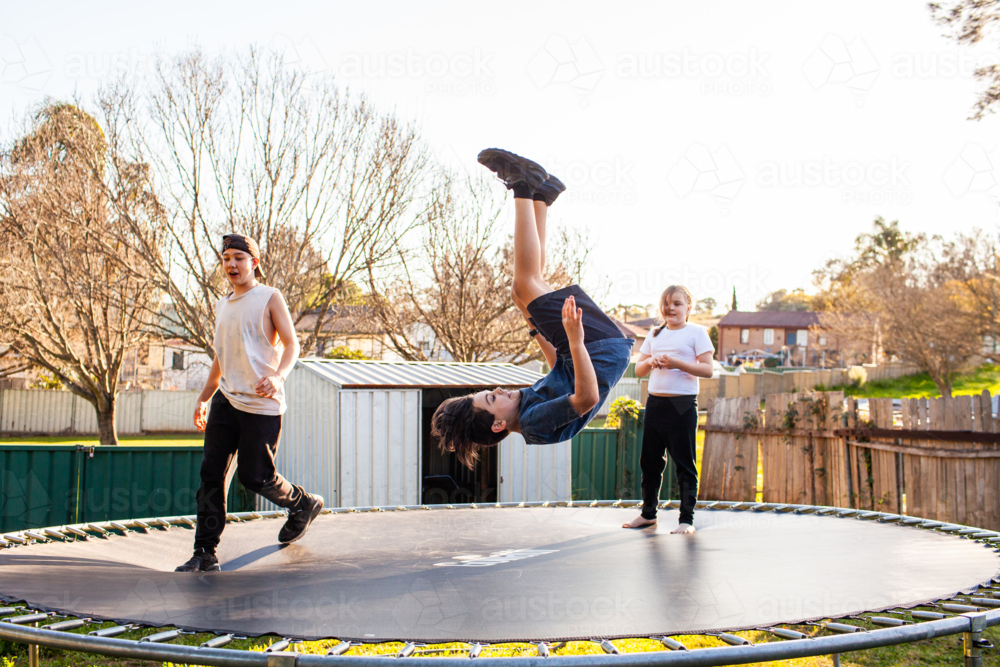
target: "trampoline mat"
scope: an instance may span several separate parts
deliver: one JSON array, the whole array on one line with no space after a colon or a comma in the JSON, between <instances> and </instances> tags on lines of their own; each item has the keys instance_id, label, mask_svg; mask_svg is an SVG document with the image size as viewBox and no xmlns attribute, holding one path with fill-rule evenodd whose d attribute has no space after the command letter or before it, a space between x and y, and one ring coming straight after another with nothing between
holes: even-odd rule
<instances>
[{"instance_id":1,"label":"trampoline mat","mask_svg":"<svg viewBox=\"0 0 1000 667\"><path fill-rule=\"evenodd\" d=\"M227 525L219 551L222 573L176 574L172 569L190 556L194 531L178 527L84 542L35 544L0 552L3 597L79 616L254 636L267 634L306 639L408 640L434 642L473 640L489 642L690 633L763 626L910 605L965 592L997 575L1000 558L985 545L947 534L852 519L745 511L698 511L695 535L669 535L677 520L677 511L661 511L658 527L624 531L619 525L637 515L636 509L606 508L496 508L347 513L320 516L302 541L284 547L275 542L282 520L265 519Z\"/></svg>"}]
</instances>

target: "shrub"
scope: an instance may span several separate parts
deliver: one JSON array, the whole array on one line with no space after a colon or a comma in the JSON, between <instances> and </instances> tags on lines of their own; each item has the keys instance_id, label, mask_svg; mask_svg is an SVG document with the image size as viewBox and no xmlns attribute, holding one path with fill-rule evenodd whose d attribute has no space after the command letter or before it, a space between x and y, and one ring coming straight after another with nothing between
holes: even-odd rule
<instances>
[{"instance_id":1,"label":"shrub","mask_svg":"<svg viewBox=\"0 0 1000 667\"><path fill-rule=\"evenodd\" d=\"M616 429L621 427L621 420L623 416L628 415L634 418L638 418L641 405L639 402L626 396L622 396L614 400L609 409L609 413L605 425L606 428L612 428Z\"/></svg>"},{"instance_id":2,"label":"shrub","mask_svg":"<svg viewBox=\"0 0 1000 667\"><path fill-rule=\"evenodd\" d=\"M776 368L779 364L779 358L775 357L769 357L764 360L763 364L765 368Z\"/></svg>"},{"instance_id":3,"label":"shrub","mask_svg":"<svg viewBox=\"0 0 1000 667\"><path fill-rule=\"evenodd\" d=\"M324 355L324 358L329 359L365 360L370 359L362 351L351 348L347 346L336 346L327 351Z\"/></svg>"},{"instance_id":4,"label":"shrub","mask_svg":"<svg viewBox=\"0 0 1000 667\"><path fill-rule=\"evenodd\" d=\"M848 378L854 386L859 387L864 385L867 381L867 372L865 368L861 366L852 366L848 369L847 376Z\"/></svg>"}]
</instances>

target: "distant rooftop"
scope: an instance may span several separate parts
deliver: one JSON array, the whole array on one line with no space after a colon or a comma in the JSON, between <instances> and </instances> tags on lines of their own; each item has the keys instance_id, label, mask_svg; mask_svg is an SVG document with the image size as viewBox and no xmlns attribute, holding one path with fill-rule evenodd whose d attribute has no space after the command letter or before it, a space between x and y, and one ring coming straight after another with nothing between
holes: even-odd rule
<instances>
[{"instance_id":1,"label":"distant rooftop","mask_svg":"<svg viewBox=\"0 0 1000 667\"><path fill-rule=\"evenodd\" d=\"M718 326L765 327L785 327L806 328L819 324L818 312L809 311L766 311L752 312L730 311L718 321Z\"/></svg>"},{"instance_id":2,"label":"distant rooftop","mask_svg":"<svg viewBox=\"0 0 1000 667\"><path fill-rule=\"evenodd\" d=\"M498 387L518 388L530 386L544 376L539 373L508 363L420 362L400 362L345 360L331 360L308 357L299 359L297 366L301 366L343 388L459 388Z\"/></svg>"}]
</instances>

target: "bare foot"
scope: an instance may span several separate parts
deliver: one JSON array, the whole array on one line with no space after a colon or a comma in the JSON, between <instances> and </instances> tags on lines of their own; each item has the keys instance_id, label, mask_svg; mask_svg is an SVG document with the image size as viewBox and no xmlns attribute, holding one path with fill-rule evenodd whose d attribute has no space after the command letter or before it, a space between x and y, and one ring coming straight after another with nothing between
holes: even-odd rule
<instances>
[{"instance_id":1,"label":"bare foot","mask_svg":"<svg viewBox=\"0 0 1000 667\"><path fill-rule=\"evenodd\" d=\"M695 533L695 529L692 524L682 523L670 533L672 534L691 534Z\"/></svg>"},{"instance_id":2,"label":"bare foot","mask_svg":"<svg viewBox=\"0 0 1000 667\"><path fill-rule=\"evenodd\" d=\"M631 529L642 528L656 524L656 519L646 519L640 515L640 516L627 523L623 524L622 528L633 528Z\"/></svg>"}]
</instances>

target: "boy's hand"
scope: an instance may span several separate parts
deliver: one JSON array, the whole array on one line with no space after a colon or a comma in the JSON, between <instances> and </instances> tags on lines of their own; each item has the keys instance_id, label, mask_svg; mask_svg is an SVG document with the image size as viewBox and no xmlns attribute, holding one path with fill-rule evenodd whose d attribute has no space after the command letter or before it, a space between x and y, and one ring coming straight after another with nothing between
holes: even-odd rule
<instances>
[{"instance_id":1,"label":"boy's hand","mask_svg":"<svg viewBox=\"0 0 1000 667\"><path fill-rule=\"evenodd\" d=\"M582 309L576 308L575 297L571 296L565 300L562 311L562 321L570 344L579 343L583 343L584 339L584 333L582 319Z\"/></svg>"},{"instance_id":2,"label":"boy's hand","mask_svg":"<svg viewBox=\"0 0 1000 667\"><path fill-rule=\"evenodd\" d=\"M197 403L194 414L194 423L198 431L204 432L207 424L207 415L208 401Z\"/></svg>"},{"instance_id":3,"label":"boy's hand","mask_svg":"<svg viewBox=\"0 0 1000 667\"><path fill-rule=\"evenodd\" d=\"M283 384L283 380L280 375L274 374L276 375L266 376L260 379L256 385L255 392L262 397L271 397L275 396L279 387Z\"/></svg>"}]
</instances>

